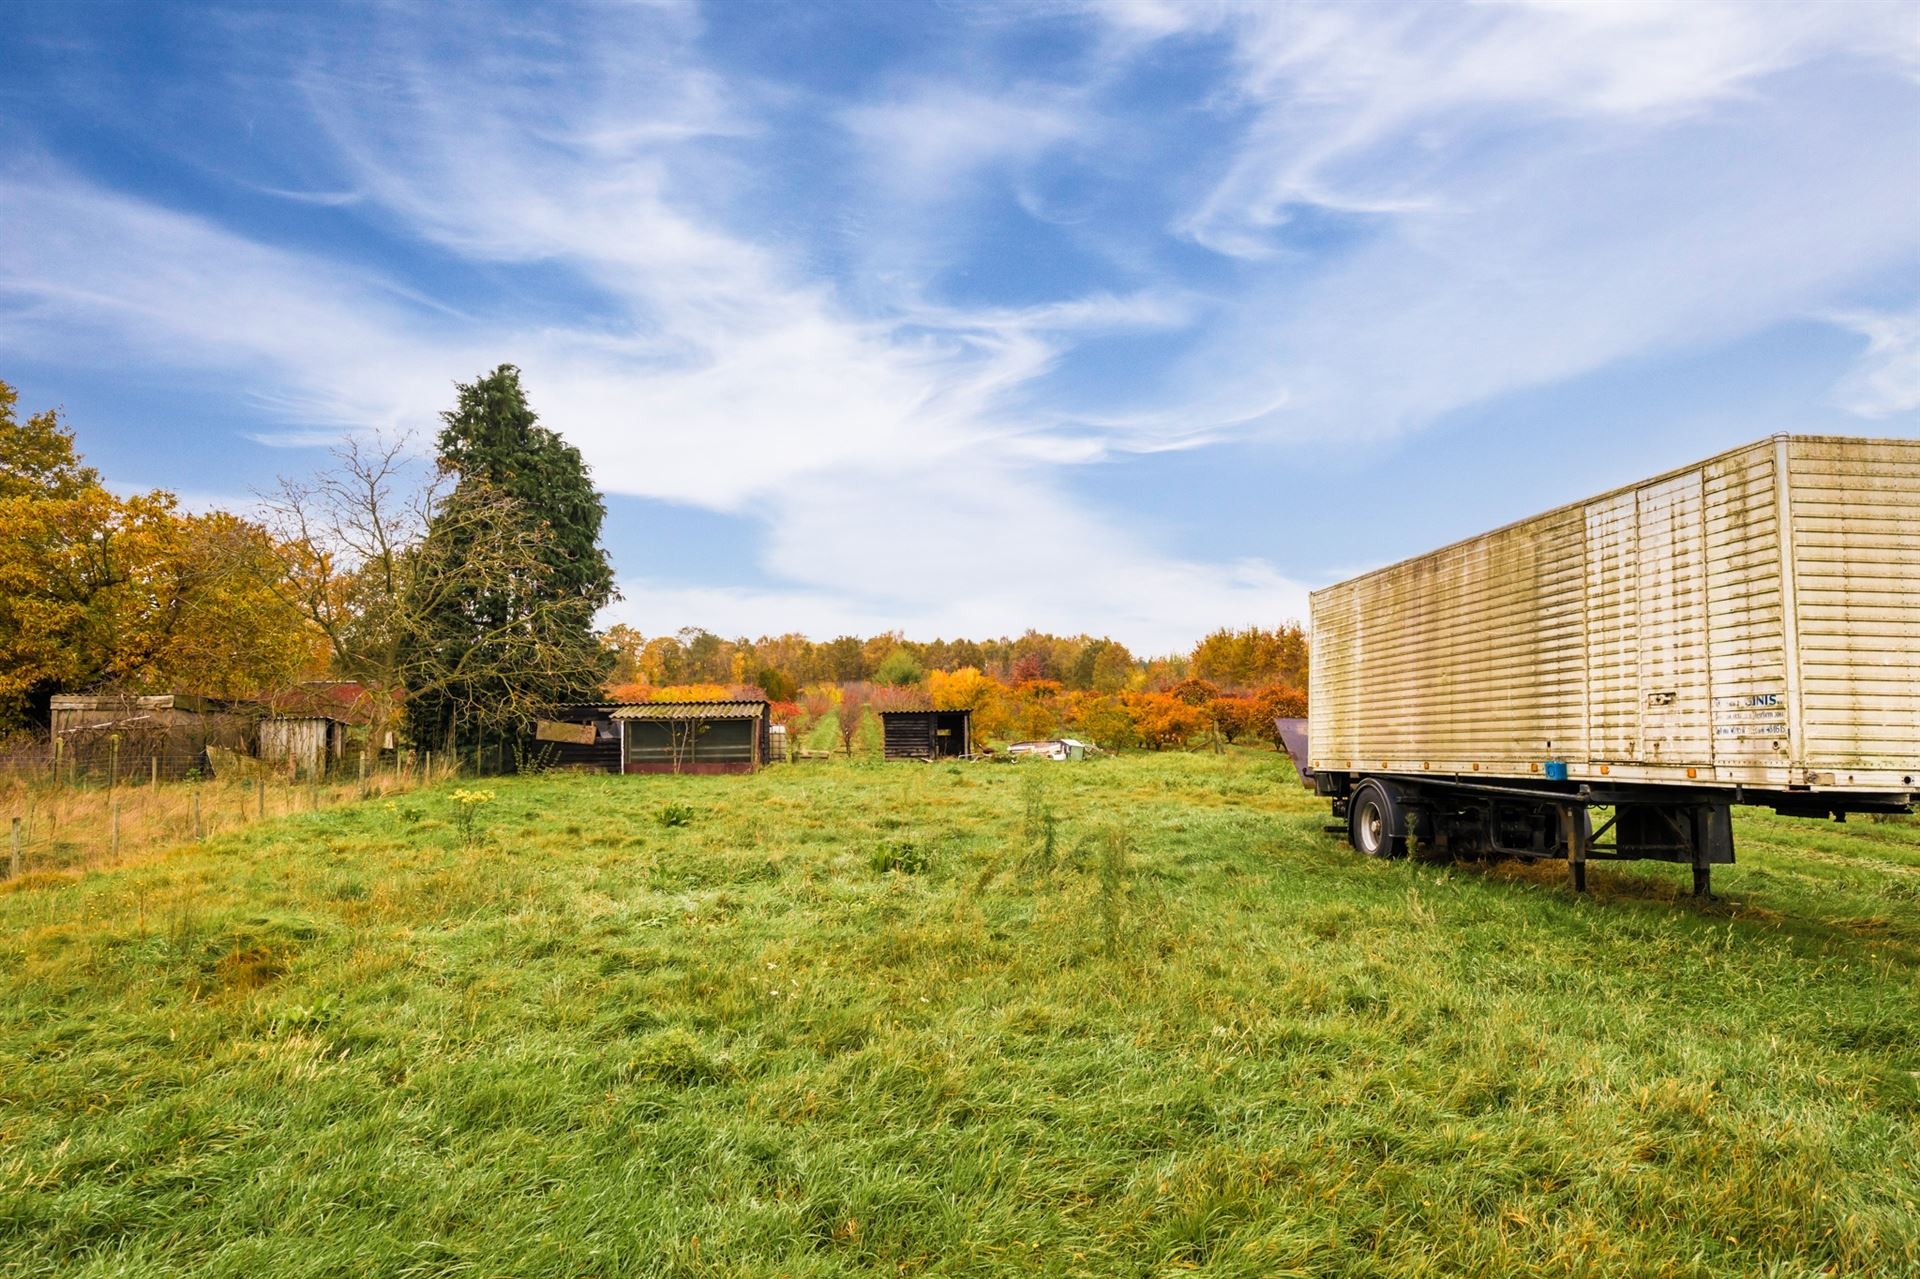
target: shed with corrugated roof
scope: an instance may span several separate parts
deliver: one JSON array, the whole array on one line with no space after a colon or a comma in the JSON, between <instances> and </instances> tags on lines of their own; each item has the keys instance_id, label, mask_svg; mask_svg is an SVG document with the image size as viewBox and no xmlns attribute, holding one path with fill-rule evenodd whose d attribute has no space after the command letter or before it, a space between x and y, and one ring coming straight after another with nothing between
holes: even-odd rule
<instances>
[{"instance_id":1,"label":"shed with corrugated roof","mask_svg":"<svg viewBox=\"0 0 1920 1279\"><path fill-rule=\"evenodd\" d=\"M967 710L927 710L887 710L880 712L883 729L884 757L889 760L909 759L928 760L969 757L972 753L971 712Z\"/></svg>"},{"instance_id":2,"label":"shed with corrugated roof","mask_svg":"<svg viewBox=\"0 0 1920 1279\"><path fill-rule=\"evenodd\" d=\"M622 773L730 773L755 771L769 758L770 705L767 701L742 699L681 702L655 702L621 706L610 714L620 733Z\"/></svg>"},{"instance_id":3,"label":"shed with corrugated roof","mask_svg":"<svg viewBox=\"0 0 1920 1279\"><path fill-rule=\"evenodd\" d=\"M582 703L550 708L536 723L532 757L557 767L632 774L659 773L717 774L753 772L771 759L771 706L765 699L710 699L697 701L655 701L636 703Z\"/></svg>"}]
</instances>

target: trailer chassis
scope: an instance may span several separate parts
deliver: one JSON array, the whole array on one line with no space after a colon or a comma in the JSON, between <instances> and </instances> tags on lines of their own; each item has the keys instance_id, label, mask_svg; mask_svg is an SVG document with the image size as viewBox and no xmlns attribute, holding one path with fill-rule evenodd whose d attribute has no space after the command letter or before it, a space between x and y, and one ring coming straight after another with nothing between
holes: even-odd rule
<instances>
[{"instance_id":1,"label":"trailer chassis","mask_svg":"<svg viewBox=\"0 0 1920 1279\"><path fill-rule=\"evenodd\" d=\"M1572 781L1486 780L1453 775L1312 771L1307 765L1304 721L1277 721L1281 745L1294 760L1304 784L1330 799L1341 830L1356 849L1371 856L1390 857L1413 853L1444 858L1499 856L1567 861L1573 890L1584 893L1589 860L1662 860L1691 866L1695 897L1711 898L1711 867L1735 861L1730 807L1737 804L1767 806L1786 816L1844 819L1850 812L1905 813L1913 811L1914 792L1825 792L1761 789L1742 786L1700 787L1640 783L1605 785ZM1594 809L1610 810L1596 828Z\"/></svg>"}]
</instances>

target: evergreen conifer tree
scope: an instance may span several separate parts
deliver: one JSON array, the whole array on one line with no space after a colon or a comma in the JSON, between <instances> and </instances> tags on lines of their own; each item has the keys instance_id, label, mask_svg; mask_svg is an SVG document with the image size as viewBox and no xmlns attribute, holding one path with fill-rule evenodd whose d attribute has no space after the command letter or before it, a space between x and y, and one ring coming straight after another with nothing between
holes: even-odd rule
<instances>
[{"instance_id":1,"label":"evergreen conifer tree","mask_svg":"<svg viewBox=\"0 0 1920 1279\"><path fill-rule=\"evenodd\" d=\"M440 573L465 573L472 565L460 542L476 536L499 538L501 512L531 551L515 572L475 576L465 583L429 582L434 606L417 620L412 665L433 672L429 691L408 698L407 721L416 744L441 749L510 740L523 730L522 720L529 705L596 698L612 660L592 630L594 616L613 596L613 573L598 538L606 509L579 451L538 421L525 396L517 367L504 364L472 384L458 384L456 407L442 414L444 426L437 440L439 465L455 484L427 530L427 561Z\"/></svg>"}]
</instances>

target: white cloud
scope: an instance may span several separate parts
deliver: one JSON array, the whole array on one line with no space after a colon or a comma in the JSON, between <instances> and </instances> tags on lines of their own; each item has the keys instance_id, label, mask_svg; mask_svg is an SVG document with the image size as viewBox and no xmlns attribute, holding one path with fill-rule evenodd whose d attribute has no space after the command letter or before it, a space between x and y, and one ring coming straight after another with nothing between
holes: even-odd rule
<instances>
[{"instance_id":1,"label":"white cloud","mask_svg":"<svg viewBox=\"0 0 1920 1279\"><path fill-rule=\"evenodd\" d=\"M768 530L762 569L791 586L768 593L726 589L663 592L629 571L621 614L650 629L751 617L751 628L857 629L876 619L917 632L1018 631L1032 624L1111 633L1141 648L1182 647L1220 618L1275 621L1301 612L1302 592L1265 566L1170 559L1060 493L1048 467L1098 456L1104 444L1083 425L1062 432L1057 413L1017 412L1016 399L1058 357L1062 335L1177 323L1181 306L1160 296L1095 294L1035 306L960 310L902 297L894 310L856 317L791 255L731 230L711 208L730 195L687 139L732 136L752 126L718 105L709 74L652 28L571 75L520 57L485 60L487 75L445 78L408 39L378 51L341 50L348 69L318 66L303 81L363 205L467 260L558 265L612 306L613 318L563 328L433 310L376 275L274 247L48 169L15 171L0 198L0 236L23 250L0 265L0 284L33 302L37 340L58 349L83 334L161 363L234 371L300 445L349 429L430 429L454 382L508 358L522 366L538 410L583 450L605 489L757 517ZM929 160L944 166L980 162L985 134ZM370 80L398 90L376 99L362 92Z\"/></svg>"},{"instance_id":2,"label":"white cloud","mask_svg":"<svg viewBox=\"0 0 1920 1279\"><path fill-rule=\"evenodd\" d=\"M199 219L118 195L43 165L15 165L0 182L0 241L11 247L0 259L0 288L23 302L0 311L0 335L10 349L51 361L132 357L151 364L238 372L270 413L310 430L401 429L432 421L455 376L472 376L491 343L438 335L446 317L416 305L377 276L325 260L258 244Z\"/></svg>"},{"instance_id":3,"label":"white cloud","mask_svg":"<svg viewBox=\"0 0 1920 1279\"><path fill-rule=\"evenodd\" d=\"M848 473L836 485L816 485L777 504L770 528L769 566L794 588L768 591L677 587L637 577L622 580L624 601L613 610L644 629L661 617L696 617L721 633L758 634L790 624L815 635L903 629L917 637L1016 634L1027 628L1114 635L1144 653L1182 650L1214 626L1272 623L1306 616L1306 589L1255 559L1204 563L1163 556L1117 524L1067 500L1045 481L1020 471L984 467L922 475Z\"/></svg>"},{"instance_id":4,"label":"white cloud","mask_svg":"<svg viewBox=\"0 0 1920 1279\"><path fill-rule=\"evenodd\" d=\"M1912 5L1765 6L1704 1L1688 4L1498 3L1469 7L1240 4L1100 7L1121 28L1120 58L1169 37L1225 40L1236 72L1224 102L1247 114L1224 175L1173 223L1176 231L1250 264L1294 251L1295 224L1307 215L1345 219L1353 238L1307 271L1248 266L1248 284L1168 384L1163 403L1133 414L1184 414L1189 421L1252 423L1279 434L1378 439L1507 392L1569 379L1640 356L1674 357L1819 313L1920 256L1920 86L1914 75L1920 30Z\"/></svg>"},{"instance_id":5,"label":"white cloud","mask_svg":"<svg viewBox=\"0 0 1920 1279\"><path fill-rule=\"evenodd\" d=\"M1867 339L1867 348L1858 365L1836 390L1836 399L1849 411L1865 417L1877 419L1920 409L1920 309L1903 313L1878 313L1864 312L1831 316L1834 323L1855 330Z\"/></svg>"},{"instance_id":6,"label":"white cloud","mask_svg":"<svg viewBox=\"0 0 1920 1279\"><path fill-rule=\"evenodd\" d=\"M1089 126L1076 105L1026 88L993 95L968 86L921 84L906 92L848 108L840 119L868 152L871 173L905 199L935 203L947 199L974 171L995 165L1029 163L1060 143L1081 136Z\"/></svg>"},{"instance_id":7,"label":"white cloud","mask_svg":"<svg viewBox=\"0 0 1920 1279\"><path fill-rule=\"evenodd\" d=\"M1452 194L1432 190L1436 167L1476 133L1511 128L1518 121L1610 120L1657 126L1750 93L1756 80L1836 53L1872 57L1911 70L1920 64L1920 23L1905 0L1827 5L1758 5L1732 0L1504 0L1472 6L1243 3L1094 5L1092 11L1116 23L1133 43L1204 34L1230 42L1237 73L1229 100L1253 109L1254 118L1223 180L1178 224L1184 233L1224 253L1259 258L1275 251L1269 234L1296 204L1359 212L1401 213L1450 206Z\"/></svg>"},{"instance_id":8,"label":"white cloud","mask_svg":"<svg viewBox=\"0 0 1920 1279\"><path fill-rule=\"evenodd\" d=\"M737 576L777 586L680 588L623 560L624 616L640 627L980 634L1037 627L1110 633L1143 650L1181 647L1213 625L1279 621L1305 612L1301 586L1226 547L1209 562L1166 554L1124 520L1067 496L1064 467L1263 430L1351 448L1491 397L1647 355L1713 345L1793 318L1842 312L1868 338L1867 362L1840 394L1855 412L1888 414L1915 406L1915 321L1849 308L1849 290L1920 253L1912 38L1883 6L1489 4L1464 8L1139 3L1100 6L1119 62L1179 37L1226 42L1232 75L1218 93L1220 165L1170 230L1223 253L1237 274L1202 291L1144 253L1104 287L1027 306L954 306L937 301L941 222L988 182L1028 202L1024 178L1054 157L1126 143L1124 105L1103 100L1122 75L1042 88L898 78L872 101L808 105L853 143L864 223L850 273L822 266L824 229L787 227L767 213L780 195L740 153L792 99L779 87L720 77L700 59L698 16L688 9L568 11L586 30L488 33L462 10L390 11L374 40L329 47L293 81L332 157L302 166L316 207L431 246L458 270L550 272L582 299L578 319L530 321L476 288L470 314L320 255L286 250L39 165L15 164L0 183L0 342L53 359L83 350L231 373L292 443L359 428L430 430L454 382L508 359L522 366L541 414L581 446L606 489L747 516L766 529L762 556ZM1161 397L1049 394L1046 380L1091 336L1185 329ZM1360 225L1337 249L1305 256L1287 240L1303 209ZM1805 73L1836 58L1872 68L1832 82Z\"/></svg>"}]
</instances>

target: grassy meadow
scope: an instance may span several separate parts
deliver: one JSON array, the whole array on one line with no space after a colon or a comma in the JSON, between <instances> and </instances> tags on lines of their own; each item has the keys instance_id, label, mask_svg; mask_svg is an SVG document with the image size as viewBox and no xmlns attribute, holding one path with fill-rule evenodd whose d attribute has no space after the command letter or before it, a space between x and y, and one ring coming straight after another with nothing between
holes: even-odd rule
<instances>
[{"instance_id":1,"label":"grassy meadow","mask_svg":"<svg viewBox=\"0 0 1920 1279\"><path fill-rule=\"evenodd\" d=\"M1742 816L1740 865L1716 872L1717 903L1689 902L1684 867L1595 865L1588 899L1566 892L1562 867L1372 864L1323 831L1327 813L1271 752L1106 757L1081 765L925 765L816 760L744 778L539 777L486 782L474 840L461 838L455 783L294 815L107 868L40 874L0 887L0 1274L262 1276L1386 1275L1911 1275L1920 1272L1920 830L1912 821L1831 825Z\"/></svg>"}]
</instances>

